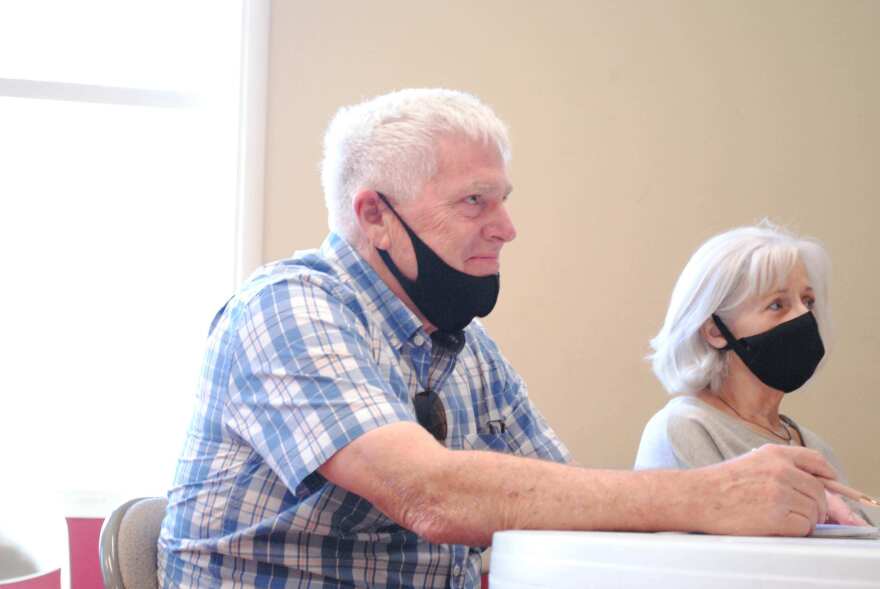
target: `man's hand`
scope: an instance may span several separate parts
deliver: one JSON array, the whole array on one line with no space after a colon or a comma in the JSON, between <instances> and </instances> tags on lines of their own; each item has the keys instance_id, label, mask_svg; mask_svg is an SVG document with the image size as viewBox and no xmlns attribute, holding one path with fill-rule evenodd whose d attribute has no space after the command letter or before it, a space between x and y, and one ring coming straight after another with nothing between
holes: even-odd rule
<instances>
[{"instance_id":1,"label":"man's hand","mask_svg":"<svg viewBox=\"0 0 880 589\"><path fill-rule=\"evenodd\" d=\"M817 477L837 479L836 472L816 450L775 445L766 445L743 456L724 463L690 471L704 478L696 485L698 494L694 499L695 528L712 534L806 536L813 530L816 524L826 521L829 510L825 488ZM832 517L840 511L834 503Z\"/></svg>"}]
</instances>

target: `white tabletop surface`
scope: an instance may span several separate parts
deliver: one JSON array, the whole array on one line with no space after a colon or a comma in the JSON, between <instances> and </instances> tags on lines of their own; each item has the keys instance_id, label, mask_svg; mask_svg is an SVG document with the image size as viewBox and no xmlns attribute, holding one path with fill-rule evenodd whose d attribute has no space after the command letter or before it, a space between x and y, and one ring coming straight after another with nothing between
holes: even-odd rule
<instances>
[{"instance_id":1,"label":"white tabletop surface","mask_svg":"<svg viewBox=\"0 0 880 589\"><path fill-rule=\"evenodd\" d=\"M490 588L495 589L522 589L539 587L568 588L618 587L623 588L657 587L730 589L737 588L880 588L880 539L780 538L714 536L697 534L533 531L508 531L494 534L490 570Z\"/></svg>"}]
</instances>

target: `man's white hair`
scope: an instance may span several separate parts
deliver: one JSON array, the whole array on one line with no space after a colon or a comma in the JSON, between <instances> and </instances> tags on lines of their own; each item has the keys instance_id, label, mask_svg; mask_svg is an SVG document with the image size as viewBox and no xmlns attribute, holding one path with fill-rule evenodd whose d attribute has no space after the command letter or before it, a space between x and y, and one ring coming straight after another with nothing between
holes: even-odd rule
<instances>
[{"instance_id":1,"label":"man's white hair","mask_svg":"<svg viewBox=\"0 0 880 589\"><path fill-rule=\"evenodd\" d=\"M765 220L757 225L733 229L709 239L693 254L676 283L662 330L650 341L653 352L649 356L655 374L670 394L693 394L707 387L713 392L718 389L726 373L728 354L722 353L708 344L699 332L701 327L715 312L727 323L741 310L741 305L751 298L763 296L781 287L796 264L802 261L815 295L814 314L827 349L829 345L831 319L828 292L830 261L827 252L820 243L810 238L802 238Z\"/></svg>"},{"instance_id":2,"label":"man's white hair","mask_svg":"<svg viewBox=\"0 0 880 589\"><path fill-rule=\"evenodd\" d=\"M504 161L510 161L510 146L506 127L490 108L470 94L446 89L405 89L338 110L325 133L321 175L330 229L346 237L353 237L357 226L352 204L357 190L367 188L387 193L399 200L414 198L437 171L437 143L440 138L462 136L497 147Z\"/></svg>"}]
</instances>

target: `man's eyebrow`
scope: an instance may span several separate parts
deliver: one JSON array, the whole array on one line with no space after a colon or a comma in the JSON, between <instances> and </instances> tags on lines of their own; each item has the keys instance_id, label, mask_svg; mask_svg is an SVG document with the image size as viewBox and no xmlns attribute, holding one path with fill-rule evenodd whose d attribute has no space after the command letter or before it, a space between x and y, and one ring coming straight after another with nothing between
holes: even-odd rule
<instances>
[{"instance_id":1,"label":"man's eyebrow","mask_svg":"<svg viewBox=\"0 0 880 589\"><path fill-rule=\"evenodd\" d=\"M493 192L498 190L499 186L498 184L491 182L475 181L465 187L465 191L470 192ZM502 192L504 196L509 196L513 191L513 187L510 183L502 186Z\"/></svg>"},{"instance_id":2,"label":"man's eyebrow","mask_svg":"<svg viewBox=\"0 0 880 589\"><path fill-rule=\"evenodd\" d=\"M467 190L482 191L492 190L495 186L492 182L474 181L467 185Z\"/></svg>"}]
</instances>

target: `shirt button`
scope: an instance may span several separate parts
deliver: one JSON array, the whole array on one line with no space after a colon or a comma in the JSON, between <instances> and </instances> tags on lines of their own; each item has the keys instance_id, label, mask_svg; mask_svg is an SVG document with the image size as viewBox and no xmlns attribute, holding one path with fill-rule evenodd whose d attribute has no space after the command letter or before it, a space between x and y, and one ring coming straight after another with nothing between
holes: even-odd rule
<instances>
[{"instance_id":1,"label":"shirt button","mask_svg":"<svg viewBox=\"0 0 880 589\"><path fill-rule=\"evenodd\" d=\"M453 576L457 577L461 575L462 570L460 565L456 564L453 569Z\"/></svg>"},{"instance_id":2,"label":"shirt button","mask_svg":"<svg viewBox=\"0 0 880 589\"><path fill-rule=\"evenodd\" d=\"M416 347L421 347L425 342L425 340L423 336L419 334L418 334L413 338L413 342Z\"/></svg>"}]
</instances>

